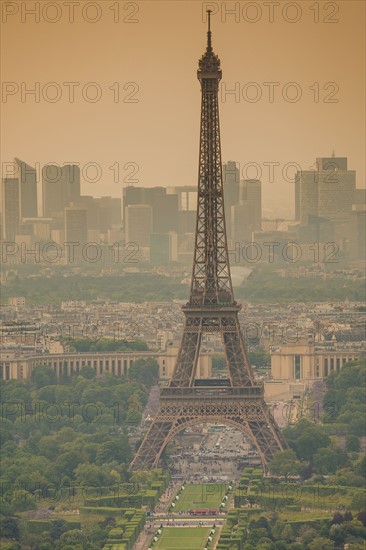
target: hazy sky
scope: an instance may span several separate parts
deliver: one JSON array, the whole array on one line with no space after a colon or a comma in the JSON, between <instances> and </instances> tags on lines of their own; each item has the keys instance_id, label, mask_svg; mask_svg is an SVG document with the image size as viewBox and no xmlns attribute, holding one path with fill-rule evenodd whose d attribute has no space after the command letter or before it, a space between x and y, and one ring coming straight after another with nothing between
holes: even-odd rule
<instances>
[{"instance_id":1,"label":"hazy sky","mask_svg":"<svg viewBox=\"0 0 366 550\"><path fill-rule=\"evenodd\" d=\"M82 184L83 194L120 196L122 186L133 180L135 185L197 185L197 173L200 103L200 89L196 74L198 60L205 48L206 36L205 7L210 4L214 12L212 19L213 46L221 61L223 73L220 108L223 161L236 159L245 177L261 177L264 188L264 215L293 216L293 182L294 168L287 163L295 163L308 170L318 156L348 156L349 168L357 170L357 187L364 187L365 116L364 97L365 3L361 1L313 2L247 2L154 1L122 2L105 0L97 2L65 1L41 1L36 16L25 11L34 8L35 2L2 2L2 163L18 157L30 164L79 162L87 179L96 181ZM24 92L38 87L37 98ZM270 182L270 167L263 163L272 163L273 177ZM97 92L102 97L94 103ZM99 166L99 177L93 163Z\"/></svg>"}]
</instances>

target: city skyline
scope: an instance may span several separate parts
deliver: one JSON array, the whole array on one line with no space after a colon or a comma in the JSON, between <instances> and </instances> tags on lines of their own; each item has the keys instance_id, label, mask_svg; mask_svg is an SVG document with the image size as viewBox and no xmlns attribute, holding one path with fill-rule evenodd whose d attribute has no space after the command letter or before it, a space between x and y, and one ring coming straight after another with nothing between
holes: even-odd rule
<instances>
[{"instance_id":1,"label":"city skyline","mask_svg":"<svg viewBox=\"0 0 366 550\"><path fill-rule=\"evenodd\" d=\"M141 182L127 184L121 187L121 192L118 196L105 194L103 188L95 194L90 187L88 192L87 184L81 180L80 163L48 163L42 166L38 161L35 166L31 166L24 161L15 157L13 161L3 163L3 173L9 176L2 179L12 180L18 179L24 189L28 189L28 198L34 203L33 191L35 191L37 199L37 215L23 215L23 218L32 217L52 217L49 208L46 204L47 200L59 200L60 193L68 193L64 189L65 182L69 180L69 184L74 184L76 194L73 200L77 200L80 196L85 198L121 200L121 218L123 219L123 206L125 194L128 188L141 189L152 189L161 188L165 189L170 193L177 193L173 189L196 188L196 184L174 185L142 185ZM288 202L285 210L281 209L280 202L270 209L271 202L266 192L266 180L258 178L242 178L240 163L235 160L224 161L222 166L223 170L223 181L227 183L225 207L229 206L226 216L230 227L230 208L232 199L228 196L230 185L236 181L238 187L234 194L236 198L233 204L239 204L243 189L239 190L239 183L241 188L247 182L260 182L262 191L262 218L269 219L280 219L297 220L297 185L296 180L299 174L307 174L320 173L323 169L317 162L322 159L343 158L348 161L348 157L334 157L336 152L332 151L332 156L324 157L317 157L307 170L295 171L288 178L294 181L291 185L291 192L282 198ZM265 167L268 171L270 179L277 167L274 162L268 162ZM360 187L357 183L357 171L353 169L356 190L366 191L366 187ZM190 197L190 206L186 209L190 211L196 208L196 199L192 202ZM32 191L25 184L31 175L32 181ZM52 185L58 185L57 194L53 194ZM20 171L20 166L25 166L24 173ZM71 172L70 176L66 178L67 171ZM225 176L225 166L229 167ZM291 169L296 170L296 166L292 165ZM358 198L354 203L360 203ZM186 210L180 204L180 209ZM314 185L316 179L312 177ZM348 201L352 203L353 198ZM47 185L51 185L48 190ZM69 197L70 201L73 195Z\"/></svg>"},{"instance_id":2,"label":"city skyline","mask_svg":"<svg viewBox=\"0 0 366 550\"><path fill-rule=\"evenodd\" d=\"M201 2L176 0L6 1L0 5L3 36L11 48L1 54L6 68L2 89L3 131L10 139L3 145L0 184L1 291L0 342L2 506L0 547L16 550L110 550L114 548L137 550L225 550L315 550L333 548L362 549L366 539L366 441L365 408L366 376L365 327L366 193L364 171L363 49L365 4L354 0Z\"/></svg>"},{"instance_id":3,"label":"city skyline","mask_svg":"<svg viewBox=\"0 0 366 550\"><path fill-rule=\"evenodd\" d=\"M100 20L94 24L81 19L75 9L75 21L72 25L66 20L65 6L59 21L52 25L48 20L55 14L40 14L39 24L26 14L7 14L3 26L4 41L9 41L11 34L19 32L26 39L3 54L3 132L9 138L2 151L3 162L11 162L16 155L31 165L52 163L67 164L79 161L82 169L90 163L99 164L101 173L97 182L84 182L82 194L121 196L122 188L134 179L133 185L149 186L195 185L198 142L190 137L196 134L199 107L193 67L202 47L202 32L205 24L204 3L137 2L138 12L121 8L120 23L113 23L114 12L106 1ZM264 209L279 208L281 217L290 217L294 210L289 198L294 190L294 176L297 164L303 170L311 170L313 158L342 154L349 158L349 164L357 173L356 187L365 187L364 165L363 68L363 23L364 5L360 2L337 2L338 10L334 15L320 2L318 15L303 3L300 20L290 23L297 13L281 7L273 12L273 23L269 22L268 6L261 4L261 17L256 23L248 21L256 16L240 2L240 14L229 14L230 5L213 3L214 44L220 51L225 67L220 95L224 161L236 159L248 179L257 178L262 180ZM95 103L83 99L84 86L92 82L97 83L97 88L86 88L86 98L101 89L102 97ZM39 103L34 95L21 96L23 91L39 86ZM76 83L74 102L69 102L70 81ZM58 59L61 54L63 61L52 66L52 56ZM96 174L92 167L86 175L92 180ZM26 132L19 131L25 121L29 126ZM70 37L66 43L63 39L66 27ZM60 92L61 98L52 103L52 97ZM257 102L251 102L256 93L262 96ZM299 101L292 102L297 93L301 94ZM249 52L243 59L239 51ZM191 39L185 40L188 27ZM174 67L175 78L169 78ZM115 103L117 91L121 100ZM20 57L24 63L15 63Z\"/></svg>"}]
</instances>

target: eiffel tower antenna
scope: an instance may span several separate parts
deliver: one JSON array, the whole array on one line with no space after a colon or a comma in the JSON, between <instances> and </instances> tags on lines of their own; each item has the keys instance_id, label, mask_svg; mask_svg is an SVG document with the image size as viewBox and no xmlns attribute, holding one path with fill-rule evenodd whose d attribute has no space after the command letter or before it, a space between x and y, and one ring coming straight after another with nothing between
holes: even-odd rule
<instances>
[{"instance_id":1,"label":"eiffel tower antenna","mask_svg":"<svg viewBox=\"0 0 366 550\"><path fill-rule=\"evenodd\" d=\"M208 50L212 50L211 35L211 16L212 10L207 9L209 10L207 10L208 18L207 16L208 21L208 25L207 40L207 48Z\"/></svg>"},{"instance_id":2,"label":"eiffel tower antenna","mask_svg":"<svg viewBox=\"0 0 366 550\"><path fill-rule=\"evenodd\" d=\"M197 75L201 88L201 114L195 247L189 300L182 308L186 319L182 339L173 374L168 386L161 389L159 410L130 466L130 470L156 468L164 448L181 430L198 423L217 422L229 424L242 432L257 450L265 470L275 451L286 449L286 443L264 400L263 386L256 383L248 358L239 324L238 313L241 307L234 299L230 270L225 221L218 97L219 83L222 76L220 60L212 50L210 10L208 10L207 48L200 60ZM196 380L197 364L204 333L220 333L226 358L227 378L218 380Z\"/></svg>"}]
</instances>

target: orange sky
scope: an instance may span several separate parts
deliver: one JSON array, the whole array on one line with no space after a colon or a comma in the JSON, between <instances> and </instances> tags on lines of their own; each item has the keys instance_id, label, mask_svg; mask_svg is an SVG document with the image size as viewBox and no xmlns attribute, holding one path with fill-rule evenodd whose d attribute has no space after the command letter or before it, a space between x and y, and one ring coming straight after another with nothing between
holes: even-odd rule
<instances>
[{"instance_id":1,"label":"orange sky","mask_svg":"<svg viewBox=\"0 0 366 550\"><path fill-rule=\"evenodd\" d=\"M100 179L93 183L83 182L82 190L84 194L120 196L124 180L133 169L125 163L137 163L136 185L195 185L197 181L200 91L196 73L198 60L205 48L206 26L202 14L208 2L190 1L90 2L80 0L76 2L40 2L39 22L27 12L36 2L2 2L2 162L10 162L16 156L30 164L79 162L83 168L88 163L99 164ZM237 89L241 95L221 95L220 110L223 160L237 160L248 178L258 175L254 163L259 165L264 188L264 213L268 215L293 216L293 183L284 181L283 169L289 162L308 170L318 156L329 156L334 148L336 155L349 157L349 168L357 170L357 187L365 187L364 159L365 143L364 81L365 5L363 1L314 2L303 1L273 3L273 23L268 2L211 2L214 11L212 23L214 49L221 59L223 74L223 89ZM21 90L34 87L40 87L39 103L30 94L22 98ZM287 87L290 99L296 91L302 94L298 102L285 101L286 84L292 82L297 85ZM76 82L74 103L69 103L69 88L64 82ZM98 102L90 102L96 89L90 82L95 82L102 95ZM274 169L274 181L269 181L269 162L280 163ZM273 102L269 101L269 84L275 82ZM62 94L58 102L49 102L56 90ZM96 172L92 167L83 174L92 180ZM95 24L84 20L82 13L87 18L101 17ZM115 101L116 86L119 82L120 102ZM255 92L263 95L257 102L251 102ZM74 22L70 22L70 6L74 7ZM120 175L108 167L120 166ZM236 15L227 13L236 6ZM114 21L119 7L119 23ZM290 167L288 173L290 180L294 169Z\"/></svg>"}]
</instances>

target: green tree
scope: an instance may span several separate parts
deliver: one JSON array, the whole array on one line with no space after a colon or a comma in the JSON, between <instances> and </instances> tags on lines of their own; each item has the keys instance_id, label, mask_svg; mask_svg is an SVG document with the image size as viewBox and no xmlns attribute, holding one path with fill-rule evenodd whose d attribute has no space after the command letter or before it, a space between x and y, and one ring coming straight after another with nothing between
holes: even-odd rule
<instances>
[{"instance_id":1,"label":"green tree","mask_svg":"<svg viewBox=\"0 0 366 550\"><path fill-rule=\"evenodd\" d=\"M261 528L257 529L253 529L249 534L248 539L246 545L253 545L249 547L251 548L255 548L258 543L260 539L268 537L268 533L266 529L264 528Z\"/></svg>"},{"instance_id":2,"label":"green tree","mask_svg":"<svg viewBox=\"0 0 366 550\"><path fill-rule=\"evenodd\" d=\"M152 358L147 359L139 359L133 362L131 366L128 371L128 376L129 380L138 382L145 385L149 390L152 386L157 384L159 377L159 366L156 360Z\"/></svg>"},{"instance_id":3,"label":"green tree","mask_svg":"<svg viewBox=\"0 0 366 550\"><path fill-rule=\"evenodd\" d=\"M83 550L87 550L91 547L86 536L82 531L77 529L73 529L66 532L61 535L57 548L59 550L64 550L70 546L74 550L79 547Z\"/></svg>"},{"instance_id":4,"label":"green tree","mask_svg":"<svg viewBox=\"0 0 366 550\"><path fill-rule=\"evenodd\" d=\"M50 530L50 534L51 538L55 541L59 539L63 533L64 533L69 530L68 525L66 521L61 519L57 519L52 522L52 525Z\"/></svg>"},{"instance_id":5,"label":"green tree","mask_svg":"<svg viewBox=\"0 0 366 550\"><path fill-rule=\"evenodd\" d=\"M284 430L284 434L291 447L295 450L297 457L301 460L305 460L312 462L314 454L321 448L329 446L331 442L329 436L328 436L324 427L312 423L306 419L301 419L298 423L293 426L289 426Z\"/></svg>"},{"instance_id":6,"label":"green tree","mask_svg":"<svg viewBox=\"0 0 366 550\"><path fill-rule=\"evenodd\" d=\"M366 454L364 454L360 460L356 465L356 470L358 474L364 477L366 477Z\"/></svg>"},{"instance_id":7,"label":"green tree","mask_svg":"<svg viewBox=\"0 0 366 550\"><path fill-rule=\"evenodd\" d=\"M80 373L81 376L89 380L91 380L95 378L95 371L92 367L86 366L85 366L81 368Z\"/></svg>"},{"instance_id":8,"label":"green tree","mask_svg":"<svg viewBox=\"0 0 366 550\"><path fill-rule=\"evenodd\" d=\"M102 466L98 466L93 464L83 463L77 467L75 472L76 476L76 480L84 487L98 487L107 486L111 485L114 481L114 479L107 468Z\"/></svg>"},{"instance_id":9,"label":"green tree","mask_svg":"<svg viewBox=\"0 0 366 550\"><path fill-rule=\"evenodd\" d=\"M324 474L329 473L334 473L337 469L342 467L346 464L348 460L347 455L341 448L338 447L333 449L331 448L320 448L314 456L314 465L318 470L319 472Z\"/></svg>"},{"instance_id":10,"label":"green tree","mask_svg":"<svg viewBox=\"0 0 366 550\"><path fill-rule=\"evenodd\" d=\"M290 524L285 524L281 535L282 536L280 537L288 542L292 541L294 539L294 535L293 530Z\"/></svg>"},{"instance_id":11,"label":"green tree","mask_svg":"<svg viewBox=\"0 0 366 550\"><path fill-rule=\"evenodd\" d=\"M33 510L37 508L34 496L27 491L23 490L17 490L13 492L12 499L11 503L15 510L18 512L29 510Z\"/></svg>"},{"instance_id":12,"label":"green tree","mask_svg":"<svg viewBox=\"0 0 366 550\"><path fill-rule=\"evenodd\" d=\"M10 539L19 540L20 536L19 525L19 517L14 517L8 516L6 517L0 517L0 528L1 536L5 538Z\"/></svg>"},{"instance_id":13,"label":"green tree","mask_svg":"<svg viewBox=\"0 0 366 550\"><path fill-rule=\"evenodd\" d=\"M359 452L361 447L360 445L360 441L358 437L354 435L348 435L346 438L346 447L347 451L352 452Z\"/></svg>"},{"instance_id":14,"label":"green tree","mask_svg":"<svg viewBox=\"0 0 366 550\"><path fill-rule=\"evenodd\" d=\"M57 378L56 374L53 369L45 365L39 365L34 367L31 373L31 380L38 389L43 388L41 387L57 384Z\"/></svg>"},{"instance_id":15,"label":"green tree","mask_svg":"<svg viewBox=\"0 0 366 550\"><path fill-rule=\"evenodd\" d=\"M366 496L364 492L355 492L353 495L352 499L351 506L352 509L360 511L366 509Z\"/></svg>"},{"instance_id":16,"label":"green tree","mask_svg":"<svg viewBox=\"0 0 366 550\"><path fill-rule=\"evenodd\" d=\"M113 461L124 462L129 462L131 458L131 450L128 438L127 436L119 436L111 440L106 442L100 445L97 452L96 460L98 464L108 463Z\"/></svg>"},{"instance_id":17,"label":"green tree","mask_svg":"<svg viewBox=\"0 0 366 550\"><path fill-rule=\"evenodd\" d=\"M308 545L317 535L317 531L314 528L307 525L305 525L300 528L299 533L299 537L304 544L304 545Z\"/></svg>"},{"instance_id":18,"label":"green tree","mask_svg":"<svg viewBox=\"0 0 366 550\"><path fill-rule=\"evenodd\" d=\"M308 546L309 550L333 550L334 548L334 542L324 537L316 537L310 542Z\"/></svg>"},{"instance_id":19,"label":"green tree","mask_svg":"<svg viewBox=\"0 0 366 550\"><path fill-rule=\"evenodd\" d=\"M75 449L60 454L57 458L55 465L55 470L58 472L62 472L62 474L67 476L73 479L75 470L83 461L83 457L81 452L79 449Z\"/></svg>"},{"instance_id":20,"label":"green tree","mask_svg":"<svg viewBox=\"0 0 366 550\"><path fill-rule=\"evenodd\" d=\"M329 534L329 538L334 542L336 546L342 548L345 542L345 534L342 525L337 525L335 524L330 527Z\"/></svg>"},{"instance_id":21,"label":"green tree","mask_svg":"<svg viewBox=\"0 0 366 550\"><path fill-rule=\"evenodd\" d=\"M297 457L293 449L287 449L283 451L278 451L274 453L273 457L269 465L270 472L275 475L289 476L290 475L300 475L304 472L305 464L300 462Z\"/></svg>"}]
</instances>

